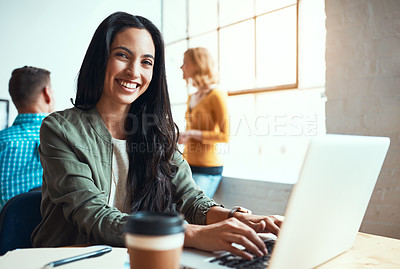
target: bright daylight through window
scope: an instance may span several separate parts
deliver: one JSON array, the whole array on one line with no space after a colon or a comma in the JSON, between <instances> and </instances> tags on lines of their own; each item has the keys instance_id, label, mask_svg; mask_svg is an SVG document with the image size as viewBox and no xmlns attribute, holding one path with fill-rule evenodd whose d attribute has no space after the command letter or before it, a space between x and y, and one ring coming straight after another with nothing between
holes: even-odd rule
<instances>
[{"instance_id":1,"label":"bright daylight through window","mask_svg":"<svg viewBox=\"0 0 400 269\"><path fill-rule=\"evenodd\" d=\"M282 175L287 178L292 177L299 165L298 161L301 157L303 146L296 146L298 139L325 132L324 115L324 22L323 1L311 0L177 0L163 0L162 29L166 44L167 76L174 118L180 129L185 130L185 122L184 118L187 98L193 91L182 78L181 66L185 49L195 47L206 47L212 54L216 62L219 75L219 88L228 92L229 117L231 134L230 144L221 146L221 152L225 155L224 176L238 176L245 178L267 180L272 177L282 177L281 169L288 170L281 163L286 163L295 167L292 174ZM302 48L301 34L311 40L318 38L314 43L308 43ZM301 33L302 24L309 30ZM269 170L269 176L264 172Z\"/></svg>"}]
</instances>

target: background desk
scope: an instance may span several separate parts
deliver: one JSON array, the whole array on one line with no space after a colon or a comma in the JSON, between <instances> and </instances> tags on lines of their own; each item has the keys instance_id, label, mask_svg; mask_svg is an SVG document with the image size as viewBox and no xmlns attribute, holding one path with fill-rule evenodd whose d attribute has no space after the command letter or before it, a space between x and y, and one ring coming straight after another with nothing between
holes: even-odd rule
<instances>
[{"instance_id":1,"label":"background desk","mask_svg":"<svg viewBox=\"0 0 400 269\"><path fill-rule=\"evenodd\" d=\"M317 269L352 269L363 268L361 269L369 268L396 269L400 268L400 240L362 233L358 233L358 234L352 248L346 252L323 264L317 267Z\"/></svg>"}]
</instances>

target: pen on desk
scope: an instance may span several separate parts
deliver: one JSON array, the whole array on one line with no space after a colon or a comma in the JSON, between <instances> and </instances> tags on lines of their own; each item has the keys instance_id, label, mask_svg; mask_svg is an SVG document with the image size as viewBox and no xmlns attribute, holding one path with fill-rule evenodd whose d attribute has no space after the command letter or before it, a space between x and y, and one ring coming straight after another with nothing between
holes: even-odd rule
<instances>
[{"instance_id":1,"label":"pen on desk","mask_svg":"<svg viewBox=\"0 0 400 269\"><path fill-rule=\"evenodd\" d=\"M45 265L44 266L42 269L46 269L55 267L69 263L80 260L89 258L96 257L100 256L109 252L112 250L112 247L107 247L91 252L75 256L59 260L51 262Z\"/></svg>"}]
</instances>

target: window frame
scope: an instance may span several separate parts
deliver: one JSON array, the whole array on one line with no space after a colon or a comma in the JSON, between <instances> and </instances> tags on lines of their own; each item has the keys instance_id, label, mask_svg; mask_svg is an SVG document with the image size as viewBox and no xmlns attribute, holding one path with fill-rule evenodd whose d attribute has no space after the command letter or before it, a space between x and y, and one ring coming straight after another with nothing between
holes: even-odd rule
<instances>
[{"instance_id":1,"label":"window frame","mask_svg":"<svg viewBox=\"0 0 400 269\"><path fill-rule=\"evenodd\" d=\"M220 72L220 33L221 30L247 21L253 21L254 25L254 42L255 46L254 61L255 76L257 73L257 34L256 36L257 28L257 18L273 13L286 8L296 6L296 47L295 66L296 64L295 73L295 83L289 84L281 84L281 85L242 89L227 91L228 96L233 96L247 94L254 94L274 91L287 90L297 90L299 86L299 0L296 0L296 3L258 14L256 14L255 9L252 17L233 22L222 26L219 25L220 11L220 1L217 0L217 6L218 24L217 28L199 33L190 35L188 30L190 21L189 15L190 4L189 0L185 0L186 8L186 37L182 38L166 43L165 47L175 44L179 42L186 41L187 48L191 39L217 31L218 54L217 63L219 74ZM164 6L166 1L162 0L162 17L164 13ZM253 0L254 6L257 1Z\"/></svg>"}]
</instances>

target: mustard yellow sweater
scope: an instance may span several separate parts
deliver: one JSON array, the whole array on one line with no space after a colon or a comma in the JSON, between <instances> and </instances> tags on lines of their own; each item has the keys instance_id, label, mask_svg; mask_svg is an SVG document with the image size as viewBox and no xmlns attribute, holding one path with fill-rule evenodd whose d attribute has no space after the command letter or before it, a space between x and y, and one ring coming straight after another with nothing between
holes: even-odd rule
<instances>
[{"instance_id":1,"label":"mustard yellow sweater","mask_svg":"<svg viewBox=\"0 0 400 269\"><path fill-rule=\"evenodd\" d=\"M217 89L213 89L209 94L202 99L200 101L196 106L190 109L189 105L192 95L190 95L187 102L186 119L186 130L195 129L202 131L202 142L191 139L185 144L184 157L190 165L205 167L222 166L222 161L218 153L217 143L227 143L229 140L229 120L227 106L227 94Z\"/></svg>"}]
</instances>

